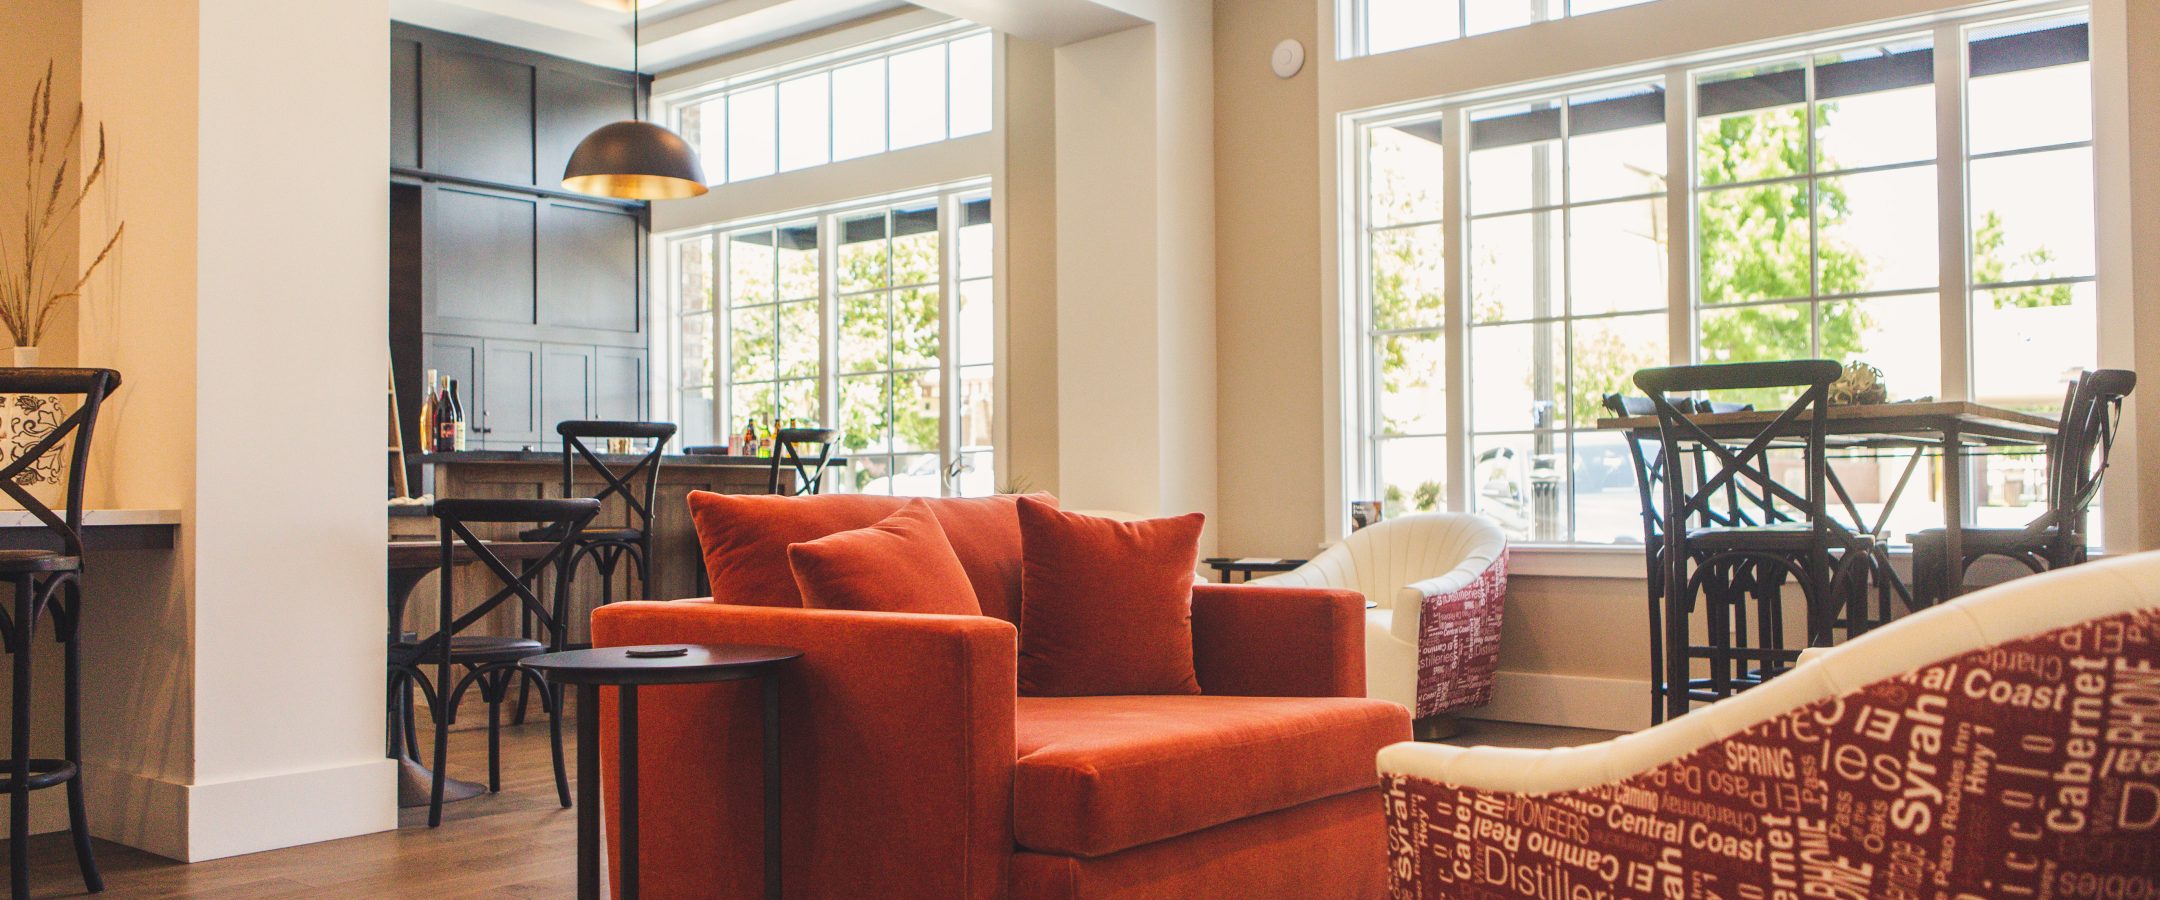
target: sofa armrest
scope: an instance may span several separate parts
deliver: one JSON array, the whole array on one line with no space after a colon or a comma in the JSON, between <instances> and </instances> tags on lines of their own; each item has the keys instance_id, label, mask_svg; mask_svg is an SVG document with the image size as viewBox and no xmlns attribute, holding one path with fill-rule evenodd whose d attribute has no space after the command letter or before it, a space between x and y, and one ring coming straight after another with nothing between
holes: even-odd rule
<instances>
[{"instance_id":1,"label":"sofa armrest","mask_svg":"<svg viewBox=\"0 0 2160 900\"><path fill-rule=\"evenodd\" d=\"M671 643L769 644L799 648L805 653L780 675L783 876L791 895L987 898L1003 894L1010 854L1017 636L1013 625L993 618L751 607L695 602L617 602L594 611L591 627L595 646ZM640 690L641 853L644 887L653 896L705 896L720 884L746 895L762 894L761 691L755 682L646 687ZM617 834L614 691L602 692L602 747L609 834Z\"/></svg>"},{"instance_id":2,"label":"sofa armrest","mask_svg":"<svg viewBox=\"0 0 2160 900\"><path fill-rule=\"evenodd\" d=\"M1351 590L1243 585L1196 584L1193 599L1194 663L1203 693L1215 695L1365 697L1363 595Z\"/></svg>"}]
</instances>

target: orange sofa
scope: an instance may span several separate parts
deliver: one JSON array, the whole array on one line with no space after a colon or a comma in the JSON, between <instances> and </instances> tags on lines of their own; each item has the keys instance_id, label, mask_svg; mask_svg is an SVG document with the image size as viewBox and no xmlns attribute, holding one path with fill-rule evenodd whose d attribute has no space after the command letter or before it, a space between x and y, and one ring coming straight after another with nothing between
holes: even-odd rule
<instances>
[{"instance_id":1,"label":"orange sofa","mask_svg":"<svg viewBox=\"0 0 2160 900\"><path fill-rule=\"evenodd\" d=\"M1381 897L1387 886L1385 825L1373 758L1380 748L1411 734L1407 709L1363 697L1363 597L1338 590L1198 585L1193 600L1194 654L1201 696L1018 697L1016 693L1019 534L1008 499L933 501L981 596L986 616L915 615L759 606L703 600L616 603L594 612L596 646L686 642L778 644L806 652L781 680L783 888L789 898ZM645 688L640 692L641 874L646 891L658 897L762 897L759 706L754 686L723 684ZM771 515L807 514L826 533L870 524L899 507L900 500L858 497L774 498ZM603 692L601 740L610 835L616 822L613 697ZM802 539L803 521L752 520L724 525Z\"/></svg>"}]
</instances>

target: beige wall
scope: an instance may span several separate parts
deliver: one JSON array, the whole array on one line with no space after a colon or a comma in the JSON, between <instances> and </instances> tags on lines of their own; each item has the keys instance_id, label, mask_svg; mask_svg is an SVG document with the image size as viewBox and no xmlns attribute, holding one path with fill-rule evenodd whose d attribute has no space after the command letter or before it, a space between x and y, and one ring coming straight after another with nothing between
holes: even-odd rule
<instances>
[{"instance_id":1,"label":"beige wall","mask_svg":"<svg viewBox=\"0 0 2160 900\"><path fill-rule=\"evenodd\" d=\"M1003 318L997 329L1004 339L1000 351L1003 396L998 399L1005 419L1004 456L998 476L1000 490L1059 492L1057 184L1058 180L1053 47L1007 35L1001 42L1003 73L998 101L1001 157L995 184L999 269L997 287L1004 295L995 312Z\"/></svg>"},{"instance_id":2,"label":"beige wall","mask_svg":"<svg viewBox=\"0 0 2160 900\"><path fill-rule=\"evenodd\" d=\"M51 63L54 75L52 126L56 133L66 133L80 98L80 0L9 0L0 11L0 193L0 213L17 222L23 200L20 196L26 165L23 155L27 117L23 113L33 87ZM49 324L39 364L69 366L75 361L76 302L64 300ZM78 217L70 216L64 221L60 240L55 246L57 271L73 271ZM55 148L71 156L75 147ZM0 332L0 343L10 343ZM94 134L94 122L85 124Z\"/></svg>"},{"instance_id":3,"label":"beige wall","mask_svg":"<svg viewBox=\"0 0 2160 900\"><path fill-rule=\"evenodd\" d=\"M1309 65L1292 79L1280 79L1270 70L1269 57L1278 41L1295 38L1316 55L1318 27L1313 0L1216 0L1214 63L1215 84L1217 341L1220 540L1222 552L1234 555L1309 557L1322 539L1324 469L1319 413L1323 383L1318 315L1322 296L1318 182L1325 177L1309 127L1317 115L1318 66Z\"/></svg>"},{"instance_id":4,"label":"beige wall","mask_svg":"<svg viewBox=\"0 0 2160 900\"><path fill-rule=\"evenodd\" d=\"M53 66L53 129L64 134L76 111L81 89L79 0L14 0L0 10L0 221L19 223L23 202L22 189L28 164L24 152L28 122L24 110L34 86ZM34 653L35 710L32 726L34 752L42 756L60 756L60 659L56 645L40 640ZM64 301L51 319L39 358L42 365L70 366L75 362L76 302ZM40 832L66 827L64 796L55 791L33 793L33 830ZM58 272L74 271L79 216L65 218L52 260ZM75 158L81 141L53 150L58 159ZM0 671L0 692L12 684L11 671ZM0 722L0 741L12 734L8 723Z\"/></svg>"}]
</instances>

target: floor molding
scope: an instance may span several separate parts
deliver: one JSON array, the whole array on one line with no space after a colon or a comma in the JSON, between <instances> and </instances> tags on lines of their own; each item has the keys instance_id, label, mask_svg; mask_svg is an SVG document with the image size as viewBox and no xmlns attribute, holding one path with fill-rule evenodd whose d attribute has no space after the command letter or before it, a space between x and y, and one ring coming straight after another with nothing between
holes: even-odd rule
<instances>
[{"instance_id":1,"label":"floor molding","mask_svg":"<svg viewBox=\"0 0 2160 900\"><path fill-rule=\"evenodd\" d=\"M1649 728L1649 682L1642 680L1503 671L1496 674L1493 702L1468 714L1478 718L1566 727L1631 732Z\"/></svg>"},{"instance_id":2,"label":"floor molding","mask_svg":"<svg viewBox=\"0 0 2160 900\"><path fill-rule=\"evenodd\" d=\"M375 759L342 766L195 785L93 765L85 767L92 831L96 836L172 859L195 862L396 829L396 763L387 759Z\"/></svg>"}]
</instances>

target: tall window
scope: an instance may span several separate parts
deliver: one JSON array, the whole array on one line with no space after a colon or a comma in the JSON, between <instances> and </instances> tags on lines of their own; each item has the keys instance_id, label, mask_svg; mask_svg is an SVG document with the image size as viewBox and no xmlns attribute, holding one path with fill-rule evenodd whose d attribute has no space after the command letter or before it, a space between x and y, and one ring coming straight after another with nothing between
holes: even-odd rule
<instances>
[{"instance_id":1,"label":"tall window","mask_svg":"<svg viewBox=\"0 0 2160 900\"><path fill-rule=\"evenodd\" d=\"M850 460L839 480L855 491L911 495L982 495L995 491L990 197L978 188L865 207L850 206L781 221L702 232L670 238L680 377L677 394L686 443L727 443L751 421L768 428L776 419L829 423L842 432L840 452Z\"/></svg>"},{"instance_id":2,"label":"tall window","mask_svg":"<svg viewBox=\"0 0 2160 900\"><path fill-rule=\"evenodd\" d=\"M992 35L980 29L955 36L941 28L935 37L906 39L877 49L792 65L785 71L754 73L717 88L692 92L669 102L678 132L699 149L710 183L737 182L987 132L991 129Z\"/></svg>"},{"instance_id":3,"label":"tall window","mask_svg":"<svg viewBox=\"0 0 2160 900\"><path fill-rule=\"evenodd\" d=\"M1938 395L1940 382L1936 149L1932 49L1923 37L1697 75L1695 128L1698 354L1705 363L1802 358L1862 359L1882 369L1895 399ZM1766 406L1791 398L1766 392L1754 398Z\"/></svg>"},{"instance_id":4,"label":"tall window","mask_svg":"<svg viewBox=\"0 0 2160 900\"><path fill-rule=\"evenodd\" d=\"M1344 46L1339 54L1346 57L1383 53L1554 20L1644 3L1651 0L1338 0L1347 11Z\"/></svg>"},{"instance_id":5,"label":"tall window","mask_svg":"<svg viewBox=\"0 0 2160 900\"><path fill-rule=\"evenodd\" d=\"M1359 123L1363 203L1357 223L1360 346L1353 398L1364 439L1348 470L1350 497L1382 500L1392 512L1460 508L1494 515L1518 540L1604 542L1642 539L1631 463L1617 435L1593 430L1605 392L1633 393L1631 373L1651 365L1822 357L1880 368L1894 400L1956 395L2052 415L2071 373L2096 364L2093 156L2085 15L2056 13L2034 18L1943 24L1913 33L1670 69L1661 81L1594 82L1470 105L1443 101ZM1979 461L1974 500L1982 524L2024 523L2045 493L2039 458L2005 453ZM1898 480L1903 458L1855 458L1835 463L1861 512L1874 515ZM1940 522L1939 472L1927 466L1900 500L1891 535ZM1965 372L1945 372L1944 340L1967 341ZM1963 207L1967 227L1940 227L1941 210ZM1942 47L1956 48L1965 65L1938 66ZM1944 335L1944 321L1968 320L1964 335ZM1759 405L1790 399L1762 391Z\"/></svg>"},{"instance_id":6,"label":"tall window","mask_svg":"<svg viewBox=\"0 0 2160 900\"><path fill-rule=\"evenodd\" d=\"M1628 491L1607 491L1614 467L1628 460L1617 439L1584 432L1602 413L1602 395L1625 390L1633 370L1667 362L1665 91L1653 84L1626 86L1470 112L1469 189L1469 337L1472 506L1518 533L1543 541L1567 540L1578 509L1584 537L1607 541L1641 529Z\"/></svg>"}]
</instances>

